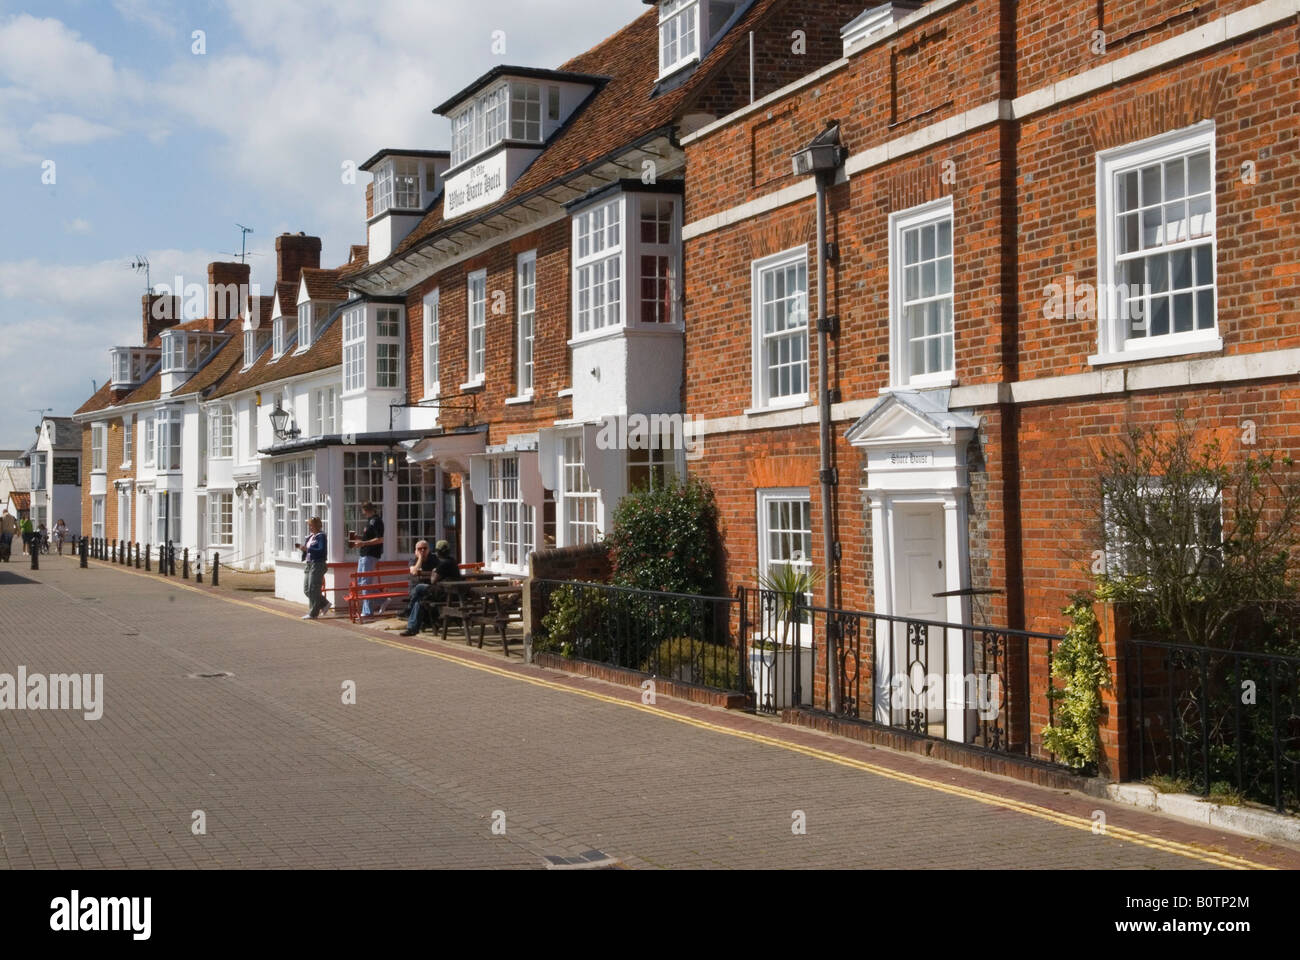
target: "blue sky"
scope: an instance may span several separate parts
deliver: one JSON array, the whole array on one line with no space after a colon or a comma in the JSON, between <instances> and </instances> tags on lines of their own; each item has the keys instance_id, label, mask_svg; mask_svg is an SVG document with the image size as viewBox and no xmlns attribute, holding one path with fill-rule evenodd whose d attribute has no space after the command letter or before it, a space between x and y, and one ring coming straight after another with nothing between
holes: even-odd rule
<instances>
[{"instance_id":1,"label":"blue sky","mask_svg":"<svg viewBox=\"0 0 1300 960\"><path fill-rule=\"evenodd\" d=\"M274 279L274 237L287 229L322 236L324 266L346 261L348 244L364 242L364 173L347 185L340 174L346 160L359 164L381 147L447 148L448 122L431 114L432 107L499 62L553 67L597 43L646 10L641 0L333 0L48 0L38 3L0 0L0 271L0 448L29 446L41 407L70 415L108 375L110 346L138 342L144 280L127 266L139 254L151 260L153 282L203 282L208 261L232 259L241 247L237 222L255 228L248 240L254 281L267 288ZM493 32L504 31L505 55L493 53Z\"/></svg>"}]
</instances>

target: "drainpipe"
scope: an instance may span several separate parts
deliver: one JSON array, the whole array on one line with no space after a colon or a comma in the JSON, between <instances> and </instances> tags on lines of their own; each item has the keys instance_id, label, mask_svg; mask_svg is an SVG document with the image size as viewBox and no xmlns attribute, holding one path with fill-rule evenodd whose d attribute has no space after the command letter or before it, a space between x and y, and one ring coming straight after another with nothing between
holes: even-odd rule
<instances>
[{"instance_id":1,"label":"drainpipe","mask_svg":"<svg viewBox=\"0 0 1300 960\"><path fill-rule=\"evenodd\" d=\"M818 350L819 474L823 537L823 553L826 565L824 606L829 610L835 606L835 579L833 573L835 559L835 538L832 524L833 508L833 477L830 460L831 442L831 397L828 374L829 323L826 312L827 295L826 204L826 182L834 173L817 172L816 179L817 301ZM834 652L828 643L827 663L828 706L833 715L839 711L838 666Z\"/></svg>"}]
</instances>

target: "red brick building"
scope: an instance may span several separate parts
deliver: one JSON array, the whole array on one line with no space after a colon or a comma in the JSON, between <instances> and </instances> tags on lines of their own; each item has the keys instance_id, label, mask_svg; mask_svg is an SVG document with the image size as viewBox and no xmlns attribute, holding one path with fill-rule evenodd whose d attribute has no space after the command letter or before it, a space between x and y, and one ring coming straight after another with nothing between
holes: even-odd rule
<instances>
[{"instance_id":1,"label":"red brick building","mask_svg":"<svg viewBox=\"0 0 1300 960\"><path fill-rule=\"evenodd\" d=\"M1300 154L1297 150L1300 5L1290 0L1166 4L1133 0L935 0L874 7L846 29L844 57L685 137L685 410L704 419L704 458L691 469L714 483L723 509L731 584L753 584L757 570L790 563L831 573L835 602L842 607L935 620L1061 631L1067 595L1088 585L1102 540L1094 492L1097 444L1127 427L1169 421L1179 409L1201 430L1241 434L1251 420L1261 445L1300 454L1300 330L1295 305L1300 289ZM818 382L816 201L813 176L794 176L790 157L835 123L846 157L827 193L827 315L839 320L828 341L828 381ZM834 469L829 518L820 504L818 398L830 389ZM828 523L839 558L829 559L821 543Z\"/></svg>"}]
</instances>

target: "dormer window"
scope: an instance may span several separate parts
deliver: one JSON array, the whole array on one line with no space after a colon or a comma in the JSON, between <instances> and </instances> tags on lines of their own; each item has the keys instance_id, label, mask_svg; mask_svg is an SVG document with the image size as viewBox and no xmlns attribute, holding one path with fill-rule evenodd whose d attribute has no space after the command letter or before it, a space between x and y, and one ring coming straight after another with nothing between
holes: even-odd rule
<instances>
[{"instance_id":1,"label":"dormer window","mask_svg":"<svg viewBox=\"0 0 1300 960\"><path fill-rule=\"evenodd\" d=\"M374 168L373 214L377 216L390 209L420 209L420 198L421 192L419 163L414 160L393 158L384 161Z\"/></svg>"},{"instance_id":2,"label":"dormer window","mask_svg":"<svg viewBox=\"0 0 1300 960\"><path fill-rule=\"evenodd\" d=\"M664 78L682 68L701 59L712 47L730 25L741 5L740 0L662 0L659 5L660 78Z\"/></svg>"},{"instance_id":3,"label":"dormer window","mask_svg":"<svg viewBox=\"0 0 1300 960\"><path fill-rule=\"evenodd\" d=\"M118 347L111 350L111 381L114 388L134 386L143 382L149 369L158 361L158 350L151 348L140 348Z\"/></svg>"},{"instance_id":4,"label":"dormer window","mask_svg":"<svg viewBox=\"0 0 1300 960\"><path fill-rule=\"evenodd\" d=\"M663 0L659 7L660 21L659 31L660 41L660 75L664 76L699 58L698 34L699 0Z\"/></svg>"},{"instance_id":5,"label":"dormer window","mask_svg":"<svg viewBox=\"0 0 1300 960\"><path fill-rule=\"evenodd\" d=\"M298 305L298 319L297 338L300 349L306 349L312 343L312 328L313 308L310 303L303 303Z\"/></svg>"},{"instance_id":6,"label":"dormer window","mask_svg":"<svg viewBox=\"0 0 1300 960\"><path fill-rule=\"evenodd\" d=\"M243 369L247 369L252 366L256 359L265 350L268 340L268 331L255 329L248 329L243 332Z\"/></svg>"},{"instance_id":7,"label":"dormer window","mask_svg":"<svg viewBox=\"0 0 1300 960\"><path fill-rule=\"evenodd\" d=\"M226 338L202 333L169 331L162 334L163 374L189 373L197 370L215 351Z\"/></svg>"},{"instance_id":8,"label":"dormer window","mask_svg":"<svg viewBox=\"0 0 1300 960\"><path fill-rule=\"evenodd\" d=\"M500 84L467 104L459 112L452 115L453 139L450 164L455 167L509 139L538 145L543 141L547 127L558 125L560 109L560 90L558 86L546 87L547 124L543 124L543 84L522 80L511 80Z\"/></svg>"},{"instance_id":9,"label":"dormer window","mask_svg":"<svg viewBox=\"0 0 1300 960\"><path fill-rule=\"evenodd\" d=\"M273 359L278 359L287 349L292 340L290 325L290 318L283 316L276 316L273 321L273 331L272 335L273 347Z\"/></svg>"}]
</instances>

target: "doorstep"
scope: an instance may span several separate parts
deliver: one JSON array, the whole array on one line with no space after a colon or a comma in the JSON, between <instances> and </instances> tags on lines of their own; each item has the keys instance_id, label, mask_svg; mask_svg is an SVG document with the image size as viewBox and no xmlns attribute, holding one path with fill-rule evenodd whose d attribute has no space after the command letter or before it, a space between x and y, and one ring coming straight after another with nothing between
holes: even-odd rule
<instances>
[{"instance_id":1,"label":"doorstep","mask_svg":"<svg viewBox=\"0 0 1300 960\"><path fill-rule=\"evenodd\" d=\"M1148 785L1140 783L1109 784L1107 792L1110 799L1145 809L1160 812L1189 821L1242 835L1300 845L1300 818L1257 807L1217 804L1195 795L1163 793Z\"/></svg>"}]
</instances>

